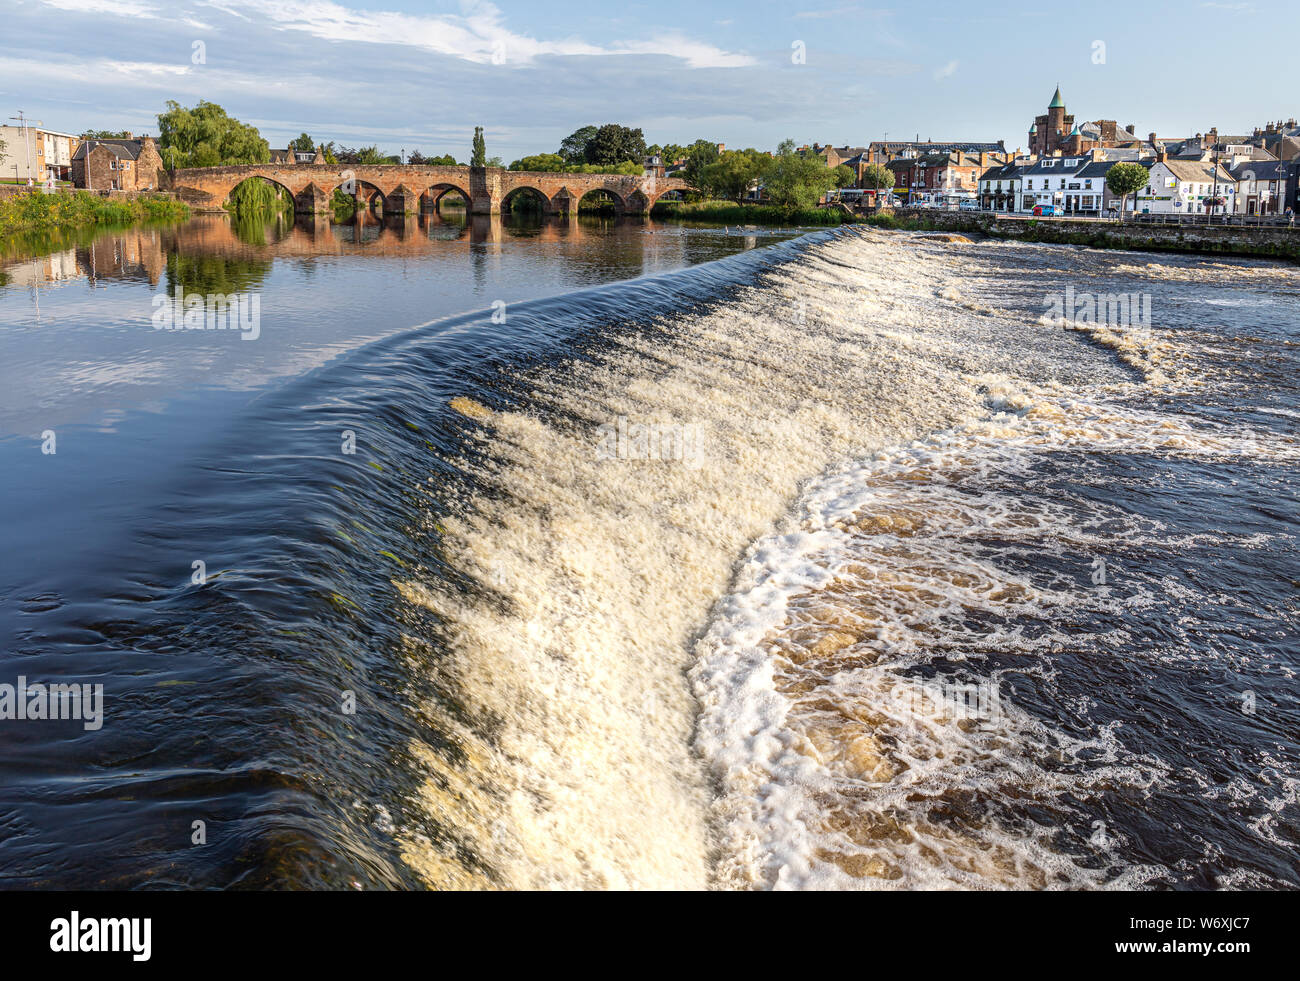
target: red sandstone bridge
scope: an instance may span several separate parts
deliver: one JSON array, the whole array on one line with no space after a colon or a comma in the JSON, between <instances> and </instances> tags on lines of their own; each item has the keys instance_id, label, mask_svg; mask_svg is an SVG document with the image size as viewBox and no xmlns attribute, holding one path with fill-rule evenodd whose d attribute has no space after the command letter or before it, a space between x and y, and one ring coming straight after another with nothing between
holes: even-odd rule
<instances>
[{"instance_id":1,"label":"red sandstone bridge","mask_svg":"<svg viewBox=\"0 0 1300 981\"><path fill-rule=\"evenodd\" d=\"M608 174L543 173L460 166L286 164L267 164L208 168L190 168L161 173L160 184L198 211L220 211L235 187L251 178L260 178L283 188L293 196L297 214L328 213L333 192L339 188L370 206L379 194L385 214L407 214L436 208L443 195L454 194L464 198L473 214L498 214L507 201L522 193L539 197L545 214L575 215L583 198L603 192L608 195L618 213L646 214L663 195L687 189L682 179Z\"/></svg>"}]
</instances>

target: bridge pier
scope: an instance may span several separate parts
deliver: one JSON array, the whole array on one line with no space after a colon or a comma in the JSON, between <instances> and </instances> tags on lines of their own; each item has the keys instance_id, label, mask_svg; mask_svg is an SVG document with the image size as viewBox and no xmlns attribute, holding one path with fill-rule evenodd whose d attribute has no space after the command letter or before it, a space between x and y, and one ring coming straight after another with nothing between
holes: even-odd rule
<instances>
[{"instance_id":1,"label":"bridge pier","mask_svg":"<svg viewBox=\"0 0 1300 981\"><path fill-rule=\"evenodd\" d=\"M577 218L579 199L562 189L554 198L550 199L546 211L547 215L570 218Z\"/></svg>"},{"instance_id":2,"label":"bridge pier","mask_svg":"<svg viewBox=\"0 0 1300 981\"><path fill-rule=\"evenodd\" d=\"M294 206L295 214L313 215L326 213L331 210L330 197L312 181L294 198Z\"/></svg>"},{"instance_id":3,"label":"bridge pier","mask_svg":"<svg viewBox=\"0 0 1300 981\"><path fill-rule=\"evenodd\" d=\"M411 214L418 214L420 210L420 194L410 189L404 184L399 184L393 191L384 198L383 211L386 216L399 216Z\"/></svg>"}]
</instances>

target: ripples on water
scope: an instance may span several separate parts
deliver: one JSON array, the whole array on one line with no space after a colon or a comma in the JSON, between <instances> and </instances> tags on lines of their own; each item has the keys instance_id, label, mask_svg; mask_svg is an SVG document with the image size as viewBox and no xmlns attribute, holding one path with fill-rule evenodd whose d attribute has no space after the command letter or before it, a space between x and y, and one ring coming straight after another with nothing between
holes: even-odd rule
<instances>
[{"instance_id":1,"label":"ripples on water","mask_svg":"<svg viewBox=\"0 0 1300 981\"><path fill-rule=\"evenodd\" d=\"M4 596L13 641L5 673L104 681L108 719L99 733L6 724L0 868L10 882L61 885L572 887L1295 886L1296 817L1296 422L1297 271L1272 264L1111 254L852 231L823 233L690 269L510 305L506 323L470 313L399 333L376 324L373 343L310 372L347 345L343 332L259 356L260 392L162 466L143 510L118 503L111 526L94 528L83 575L56 561L37 588L17 583ZM1042 322L1043 299L1065 289L1151 292L1155 322L1146 330L1065 330ZM27 461L14 470L28 494L56 493ZM962 713L945 695L982 692L986 710ZM356 278L393 289L391 265ZM206 558L207 585L188 583L192 558ZM192 820L208 821L208 845L190 846ZM421 292L394 290L398 318ZM340 453L342 432L356 433L357 454ZM149 433L174 449L161 420Z\"/></svg>"}]
</instances>

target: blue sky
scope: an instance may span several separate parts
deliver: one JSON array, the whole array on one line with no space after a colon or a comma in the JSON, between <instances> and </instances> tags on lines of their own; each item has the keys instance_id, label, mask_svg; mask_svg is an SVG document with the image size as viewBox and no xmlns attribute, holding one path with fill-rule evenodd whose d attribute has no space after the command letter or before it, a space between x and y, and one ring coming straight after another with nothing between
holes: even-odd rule
<instances>
[{"instance_id":1,"label":"blue sky","mask_svg":"<svg viewBox=\"0 0 1300 981\"><path fill-rule=\"evenodd\" d=\"M473 126L484 125L490 154L510 160L527 153L553 151L563 137L585 123L617 122L642 128L650 144L710 138L734 146L774 147L783 138L856 145L885 137L1007 141L1009 147L1023 146L1031 119L1043 111L1059 81L1069 110L1084 119L1113 118L1145 134L1182 135L1217 125L1221 132L1244 132L1271 119L1300 115L1295 59L1300 7L1294 0L990 4L933 2L891 6L888 0L790 2L713 0L591 3L572 0L418 3L407 0L179 0L0 0L0 115L26 114L52 128L76 133L91 128L155 132L164 100L217 102L280 147L304 129L318 140L468 157Z\"/></svg>"}]
</instances>

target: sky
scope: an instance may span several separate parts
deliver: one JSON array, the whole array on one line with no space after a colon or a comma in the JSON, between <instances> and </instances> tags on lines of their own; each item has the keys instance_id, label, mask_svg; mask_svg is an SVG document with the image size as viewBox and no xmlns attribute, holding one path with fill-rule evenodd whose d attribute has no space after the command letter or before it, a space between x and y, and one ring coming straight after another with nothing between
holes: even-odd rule
<instances>
[{"instance_id":1,"label":"sky","mask_svg":"<svg viewBox=\"0 0 1300 981\"><path fill-rule=\"evenodd\" d=\"M700 139L772 150L782 139L858 146L882 138L992 141L1023 148L1032 118L1044 112L1057 84L1077 121L1107 118L1164 136L1190 135L1216 125L1221 133L1246 133L1270 120L1300 116L1295 39L1300 36L1300 5L1293 0L992 4L945 0L890 6L889 0L785 2L773 0L658 0L654 3L578 0L423 3L406 0L0 0L0 117L25 115L50 129L77 134L91 128L155 133L165 102L215 101L280 148L304 130L319 142L468 158L474 125L484 126L489 155L509 161L530 153L554 152L564 137L583 125L613 122L643 129L647 143L687 143Z\"/></svg>"}]
</instances>

